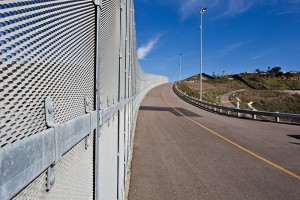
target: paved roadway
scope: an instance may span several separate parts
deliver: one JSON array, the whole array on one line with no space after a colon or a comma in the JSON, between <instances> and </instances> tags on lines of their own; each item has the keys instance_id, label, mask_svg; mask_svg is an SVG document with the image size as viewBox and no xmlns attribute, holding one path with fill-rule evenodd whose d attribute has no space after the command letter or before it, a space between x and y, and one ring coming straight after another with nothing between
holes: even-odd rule
<instances>
[{"instance_id":1,"label":"paved roadway","mask_svg":"<svg viewBox=\"0 0 300 200\"><path fill-rule=\"evenodd\" d=\"M165 84L150 91L143 101L139 112L136 130L129 196L129 200L146 200L151 199L155 200L210 199L295 199L300 200L300 126L241 119L219 115L205 111L188 104L176 96L172 90L172 84Z\"/></svg>"},{"instance_id":2,"label":"paved roadway","mask_svg":"<svg viewBox=\"0 0 300 200\"><path fill-rule=\"evenodd\" d=\"M292 94L300 94L300 90L283 90L286 92Z\"/></svg>"},{"instance_id":3,"label":"paved roadway","mask_svg":"<svg viewBox=\"0 0 300 200\"><path fill-rule=\"evenodd\" d=\"M245 91L245 89L241 89L239 90L233 91L225 94L220 97L220 103L224 106L226 106L232 108L236 108L236 106L232 104L230 100L230 96L238 92Z\"/></svg>"}]
</instances>

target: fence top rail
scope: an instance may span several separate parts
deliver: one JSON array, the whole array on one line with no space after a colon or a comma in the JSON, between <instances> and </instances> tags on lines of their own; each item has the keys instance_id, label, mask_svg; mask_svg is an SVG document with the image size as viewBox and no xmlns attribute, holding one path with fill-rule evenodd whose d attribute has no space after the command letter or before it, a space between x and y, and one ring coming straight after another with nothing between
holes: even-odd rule
<instances>
[{"instance_id":1,"label":"fence top rail","mask_svg":"<svg viewBox=\"0 0 300 200\"><path fill-rule=\"evenodd\" d=\"M267 116L285 118L289 118L300 119L300 114L286 113L275 112L265 111L255 111L237 108L232 108L224 106L222 106L208 102L199 100L199 99L189 96L181 91L177 88L177 81L174 85L174 91L183 98L187 100L195 102L202 105L209 106L213 108L222 109L222 110L234 112L247 114L254 115Z\"/></svg>"}]
</instances>

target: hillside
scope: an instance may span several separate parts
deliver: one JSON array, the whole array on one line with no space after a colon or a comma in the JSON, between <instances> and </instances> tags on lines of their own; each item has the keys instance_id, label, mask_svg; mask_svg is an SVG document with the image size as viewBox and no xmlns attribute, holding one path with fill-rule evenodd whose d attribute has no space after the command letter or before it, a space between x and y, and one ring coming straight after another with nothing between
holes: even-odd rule
<instances>
[{"instance_id":1,"label":"hillside","mask_svg":"<svg viewBox=\"0 0 300 200\"><path fill-rule=\"evenodd\" d=\"M246 90L248 91L239 92L235 95L242 101L242 106L248 109L249 109L248 105L246 104L252 101L253 103L252 105L255 109L260 110L264 110L268 111L277 112L291 113L300 114L300 92L299 90L299 94L295 93L291 93L282 91L267 90Z\"/></svg>"},{"instance_id":2,"label":"hillside","mask_svg":"<svg viewBox=\"0 0 300 200\"><path fill-rule=\"evenodd\" d=\"M248 105L249 102L253 102L252 105L255 109L260 110L278 112L296 113L300 115L300 76L293 76L293 79L289 79L285 77L278 77L254 74L238 74L240 75L216 77L203 76L203 100L215 103L219 103L219 97L227 93L241 89L247 89L242 92L238 92L235 96L241 100L241 106L247 109L251 109ZM187 94L196 98L199 98L199 75L195 75L184 80L179 85L179 89ZM233 103L236 103L236 98L232 98Z\"/></svg>"},{"instance_id":3,"label":"hillside","mask_svg":"<svg viewBox=\"0 0 300 200\"><path fill-rule=\"evenodd\" d=\"M233 79L227 76L211 78L206 77L208 76L203 76L203 100L211 102L215 102L214 103L218 101L218 97L229 92L241 89L250 89L250 87L249 87L240 81L235 79ZM199 98L199 75L195 75L186 79L179 84L179 89L182 91L187 93L187 94L196 98Z\"/></svg>"}]
</instances>

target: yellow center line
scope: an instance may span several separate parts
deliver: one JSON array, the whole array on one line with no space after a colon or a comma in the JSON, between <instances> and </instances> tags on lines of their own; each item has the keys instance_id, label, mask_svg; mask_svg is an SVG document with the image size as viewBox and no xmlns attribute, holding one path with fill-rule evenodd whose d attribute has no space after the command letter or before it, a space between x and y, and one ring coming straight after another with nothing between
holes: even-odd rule
<instances>
[{"instance_id":1,"label":"yellow center line","mask_svg":"<svg viewBox=\"0 0 300 200\"><path fill-rule=\"evenodd\" d=\"M171 104L168 102L164 95L164 92L165 86L162 90L162 95L165 102L172 108L181 115L198 126L202 128L215 135L231 144L248 153L257 158L274 167L286 173L299 180L300 180L300 176L280 166L276 164L249 150L236 143L229 139L214 131L210 129L196 121L188 117L178 110Z\"/></svg>"},{"instance_id":2,"label":"yellow center line","mask_svg":"<svg viewBox=\"0 0 300 200\"><path fill-rule=\"evenodd\" d=\"M221 103L232 103L229 101L221 101Z\"/></svg>"}]
</instances>

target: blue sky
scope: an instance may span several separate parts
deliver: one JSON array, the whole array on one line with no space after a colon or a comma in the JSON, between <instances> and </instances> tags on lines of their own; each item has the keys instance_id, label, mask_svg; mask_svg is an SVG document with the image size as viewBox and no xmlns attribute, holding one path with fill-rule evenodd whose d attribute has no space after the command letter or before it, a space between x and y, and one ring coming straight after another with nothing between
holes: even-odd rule
<instances>
[{"instance_id":1,"label":"blue sky","mask_svg":"<svg viewBox=\"0 0 300 200\"><path fill-rule=\"evenodd\" d=\"M138 54L141 65L145 72L164 75L169 77L171 82L179 79L179 54L182 53L182 77L184 78L199 73L200 53L200 19L199 10L203 7L207 7L207 11L203 14L203 72L210 74L214 72L221 75L225 70L225 74L238 73L246 71L253 71L256 69L267 70L268 66L281 66L284 71L300 71L300 0L135 0L135 17L136 25Z\"/></svg>"}]
</instances>

